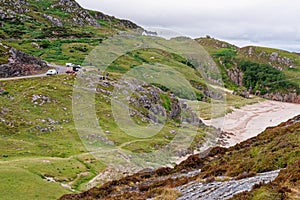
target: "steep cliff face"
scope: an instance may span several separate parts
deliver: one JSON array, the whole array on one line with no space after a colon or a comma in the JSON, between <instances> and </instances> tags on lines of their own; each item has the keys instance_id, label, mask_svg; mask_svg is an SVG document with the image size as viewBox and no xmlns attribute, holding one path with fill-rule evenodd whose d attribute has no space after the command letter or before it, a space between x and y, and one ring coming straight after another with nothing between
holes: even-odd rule
<instances>
[{"instance_id":1,"label":"steep cliff face","mask_svg":"<svg viewBox=\"0 0 300 200\"><path fill-rule=\"evenodd\" d=\"M23 76L35 74L43 72L48 68L47 63L33 56L27 54L23 52L17 50L0 44L0 46L7 50L4 52L3 50L1 56L7 56L7 61L2 61L3 64L0 64L0 76L1 78L18 76Z\"/></svg>"}]
</instances>

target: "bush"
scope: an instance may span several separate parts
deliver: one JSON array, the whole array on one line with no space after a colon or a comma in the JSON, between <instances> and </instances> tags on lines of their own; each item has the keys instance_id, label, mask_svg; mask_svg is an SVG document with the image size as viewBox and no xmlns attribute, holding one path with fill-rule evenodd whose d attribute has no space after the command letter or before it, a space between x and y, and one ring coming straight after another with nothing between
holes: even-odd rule
<instances>
[{"instance_id":1,"label":"bush","mask_svg":"<svg viewBox=\"0 0 300 200\"><path fill-rule=\"evenodd\" d=\"M0 94L3 95L8 95L10 93L8 91L4 91Z\"/></svg>"},{"instance_id":2,"label":"bush","mask_svg":"<svg viewBox=\"0 0 300 200\"><path fill-rule=\"evenodd\" d=\"M223 49L219 49L217 52L213 53L213 55L221 59L221 60L225 65L226 67L230 67L232 65L233 61L233 60L236 56L237 54L236 50L229 48L221 48Z\"/></svg>"},{"instance_id":3,"label":"bush","mask_svg":"<svg viewBox=\"0 0 300 200\"><path fill-rule=\"evenodd\" d=\"M50 46L50 42L48 40L44 40L38 45L42 48L44 48L44 49L49 47Z\"/></svg>"},{"instance_id":4,"label":"bush","mask_svg":"<svg viewBox=\"0 0 300 200\"><path fill-rule=\"evenodd\" d=\"M299 87L296 85L287 80L287 79L284 74L280 71L275 69L271 66L267 64L261 64L248 61L244 61L239 64L239 68L244 72L243 85L247 88L253 88L253 92L255 92L259 90L261 95L263 95L267 93L281 91L286 91L290 89L294 90L295 88L299 93Z\"/></svg>"}]
</instances>

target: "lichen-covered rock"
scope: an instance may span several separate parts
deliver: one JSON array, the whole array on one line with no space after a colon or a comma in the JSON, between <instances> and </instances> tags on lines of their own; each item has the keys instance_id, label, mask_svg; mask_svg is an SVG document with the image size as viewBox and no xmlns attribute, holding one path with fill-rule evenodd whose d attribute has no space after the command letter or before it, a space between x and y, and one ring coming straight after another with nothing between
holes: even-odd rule
<instances>
[{"instance_id":1,"label":"lichen-covered rock","mask_svg":"<svg viewBox=\"0 0 300 200\"><path fill-rule=\"evenodd\" d=\"M240 69L236 68L232 68L232 69L227 70L228 75L233 82L238 85L241 86L243 85L243 73Z\"/></svg>"},{"instance_id":2,"label":"lichen-covered rock","mask_svg":"<svg viewBox=\"0 0 300 200\"><path fill-rule=\"evenodd\" d=\"M44 17L50 21L51 21L52 25L55 26L62 27L63 25L63 24L59 19L52 16L51 15L43 14L43 18Z\"/></svg>"}]
</instances>

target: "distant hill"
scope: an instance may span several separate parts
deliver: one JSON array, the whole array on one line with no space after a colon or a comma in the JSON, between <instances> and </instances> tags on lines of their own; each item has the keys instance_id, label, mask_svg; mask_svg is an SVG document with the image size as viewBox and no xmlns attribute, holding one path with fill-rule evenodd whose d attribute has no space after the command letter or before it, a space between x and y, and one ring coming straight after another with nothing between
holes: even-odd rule
<instances>
[{"instance_id":1,"label":"distant hill","mask_svg":"<svg viewBox=\"0 0 300 200\"><path fill-rule=\"evenodd\" d=\"M30 38L69 37L94 37L100 34L96 33L107 31L106 28L113 28L118 30L131 29L138 29L140 27L130 21L117 19L117 18L106 15L100 12L90 11L83 8L74 0L18 0L14 1L6 0L0 0L0 38L5 38L9 39L14 38Z\"/></svg>"},{"instance_id":2,"label":"distant hill","mask_svg":"<svg viewBox=\"0 0 300 200\"><path fill-rule=\"evenodd\" d=\"M249 96L249 94L255 94L270 99L288 102L300 103L300 91L299 87L300 79L300 58L299 54L282 50L263 47L259 47L251 46L240 48L229 43L212 38L207 37L205 38L200 38L196 39L212 56L219 67L226 87L236 90L236 93L245 96Z\"/></svg>"}]
</instances>

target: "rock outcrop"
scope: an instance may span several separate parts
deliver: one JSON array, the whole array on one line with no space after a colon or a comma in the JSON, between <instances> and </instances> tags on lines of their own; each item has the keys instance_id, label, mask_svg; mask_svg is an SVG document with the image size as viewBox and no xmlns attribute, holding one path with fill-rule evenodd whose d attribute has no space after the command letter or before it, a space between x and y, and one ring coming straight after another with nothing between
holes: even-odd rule
<instances>
[{"instance_id":1,"label":"rock outcrop","mask_svg":"<svg viewBox=\"0 0 300 200\"><path fill-rule=\"evenodd\" d=\"M117 25L124 28L135 29L142 29L141 27L134 23L128 20L120 19L118 19L113 16L106 15L100 12L95 12L93 15L95 19L99 19L109 23L116 23L117 20L117 22L116 26Z\"/></svg>"},{"instance_id":2,"label":"rock outcrop","mask_svg":"<svg viewBox=\"0 0 300 200\"><path fill-rule=\"evenodd\" d=\"M295 66L295 59L282 55L282 52L283 51L274 49L274 51L270 52L271 51L266 51L263 49L258 47L254 47L250 46L251 47L245 47L238 50L239 54L242 54L251 59L258 60L258 61L266 63L270 65L274 68L281 71L285 68L294 68Z\"/></svg>"},{"instance_id":3,"label":"rock outcrop","mask_svg":"<svg viewBox=\"0 0 300 200\"><path fill-rule=\"evenodd\" d=\"M195 124L202 123L198 117L187 104L179 100L171 94L170 95L166 95L167 101L162 99L163 91L158 88L145 83L127 81L117 82L106 80L100 83L101 87L96 89L100 94L107 96L107 98L111 98L112 92L107 89L113 86L120 93L126 95L123 97L121 96L117 98L121 102L126 102L129 100L129 112L131 117L139 118L142 122L163 123L160 118L176 119L180 119L186 123L191 123ZM128 98L127 94L131 94L129 99Z\"/></svg>"},{"instance_id":4,"label":"rock outcrop","mask_svg":"<svg viewBox=\"0 0 300 200\"><path fill-rule=\"evenodd\" d=\"M32 56L20 51L13 48L8 49L9 57L7 63L1 64L0 67L0 77L3 78L8 77L23 76L36 74L44 71L48 68L47 63L33 56ZM5 48L10 48L6 46L5 46Z\"/></svg>"},{"instance_id":5,"label":"rock outcrop","mask_svg":"<svg viewBox=\"0 0 300 200\"><path fill-rule=\"evenodd\" d=\"M285 93L281 93L277 92L279 93L269 93L261 96L264 98L276 101L287 102L291 103L295 103L300 104L300 95L296 93L289 93L283 94Z\"/></svg>"},{"instance_id":6,"label":"rock outcrop","mask_svg":"<svg viewBox=\"0 0 300 200\"><path fill-rule=\"evenodd\" d=\"M228 69L227 72L228 75L232 81L236 84L240 86L243 86L243 73L240 69L236 68L230 68L232 69Z\"/></svg>"}]
</instances>

